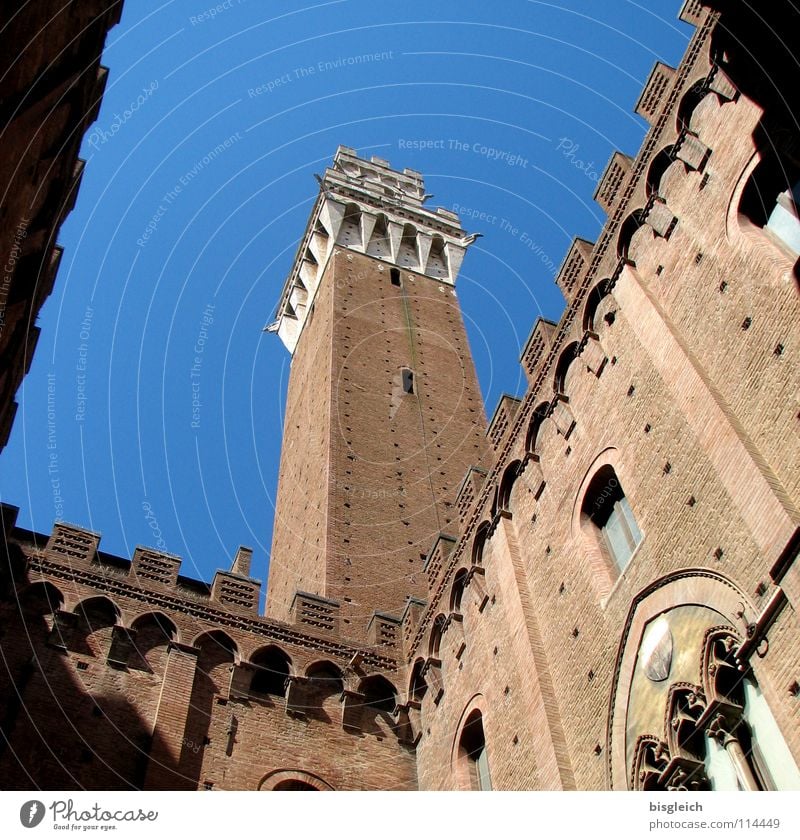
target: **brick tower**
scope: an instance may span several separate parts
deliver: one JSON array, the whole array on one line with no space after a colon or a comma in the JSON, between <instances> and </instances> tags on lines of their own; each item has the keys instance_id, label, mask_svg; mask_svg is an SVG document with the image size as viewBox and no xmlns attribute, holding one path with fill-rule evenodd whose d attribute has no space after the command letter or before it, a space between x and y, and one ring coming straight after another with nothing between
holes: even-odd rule
<instances>
[{"instance_id":1,"label":"brick tower","mask_svg":"<svg viewBox=\"0 0 800 840\"><path fill-rule=\"evenodd\" d=\"M341 634L354 639L381 632L374 613L399 617L410 598L427 597L426 556L440 537L449 546L455 489L470 466L481 464L485 456L484 411L455 290L455 280L469 240L452 211L425 209L423 176L412 170L395 171L382 158L360 159L351 148L340 147L321 181L321 189L281 297L276 320L271 326L292 354L267 601L268 615L290 621L300 602L307 611L311 595L322 615L331 600L340 604Z\"/></svg>"}]
</instances>

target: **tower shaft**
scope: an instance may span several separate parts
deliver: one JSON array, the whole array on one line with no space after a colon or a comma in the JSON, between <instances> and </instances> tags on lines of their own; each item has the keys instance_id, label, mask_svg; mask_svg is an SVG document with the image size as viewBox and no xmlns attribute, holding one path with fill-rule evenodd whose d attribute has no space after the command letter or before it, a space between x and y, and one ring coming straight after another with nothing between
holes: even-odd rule
<instances>
[{"instance_id":1,"label":"tower shaft","mask_svg":"<svg viewBox=\"0 0 800 840\"><path fill-rule=\"evenodd\" d=\"M269 615L289 620L297 591L339 601L343 636L363 636L375 611L400 616L408 597L427 597L423 559L438 535L452 530L454 493L469 466L484 461L484 411L455 290L455 278L464 250L464 234L454 213L427 211L421 203L424 187L418 173L392 171L383 160L359 160L350 150L340 148L329 170L282 299L275 329L293 354L288 394L267 602Z\"/></svg>"}]
</instances>

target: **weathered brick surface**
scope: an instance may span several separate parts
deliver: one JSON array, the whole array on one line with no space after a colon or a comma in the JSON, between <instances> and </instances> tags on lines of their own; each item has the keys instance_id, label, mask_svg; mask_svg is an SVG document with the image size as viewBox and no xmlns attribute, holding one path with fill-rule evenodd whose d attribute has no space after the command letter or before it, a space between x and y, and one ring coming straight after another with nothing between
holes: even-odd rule
<instances>
[{"instance_id":1,"label":"weathered brick surface","mask_svg":"<svg viewBox=\"0 0 800 840\"><path fill-rule=\"evenodd\" d=\"M374 610L400 616L408 596L424 597L428 591L422 561L439 533L455 529L454 489L472 464L480 464L486 454L485 415L454 289L429 277L405 270L400 273L401 286L392 284L388 266L370 257L340 249L334 255L322 279L312 318L307 322L293 356L268 591L268 610L283 617L297 589L307 591L340 601L343 634L363 638ZM414 371L414 393L402 391L401 369Z\"/></svg>"}]
</instances>

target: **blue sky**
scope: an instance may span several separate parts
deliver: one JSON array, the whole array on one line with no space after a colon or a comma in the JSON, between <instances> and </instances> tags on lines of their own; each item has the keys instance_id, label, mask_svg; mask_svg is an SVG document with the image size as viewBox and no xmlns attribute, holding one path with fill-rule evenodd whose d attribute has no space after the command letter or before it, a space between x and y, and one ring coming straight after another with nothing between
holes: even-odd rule
<instances>
[{"instance_id":1,"label":"blue sky","mask_svg":"<svg viewBox=\"0 0 800 840\"><path fill-rule=\"evenodd\" d=\"M525 391L518 355L538 314L557 320L564 304L553 278L575 234L594 240L605 218L591 195L614 148L635 155L647 126L631 109L655 60L677 64L693 31L677 19L678 0L508 1L504 3L337 0L323 3L180 0L159 4L127 0L121 22L109 35L104 58L110 76L100 116L82 143L87 166L77 204L58 237L65 250L55 290L40 314L41 338L31 370L18 395L20 407L10 443L0 458L0 497L21 508L19 524L48 534L56 517L103 533L102 549L128 558L139 543L183 556L182 573L209 580L217 567L227 567L239 543L255 548L253 574L266 580L289 358L278 338L261 330L271 319L317 189L312 173L323 171L340 143L424 173L432 204L460 210L465 228L483 234L464 261L457 287L489 417L500 395Z\"/></svg>"}]
</instances>

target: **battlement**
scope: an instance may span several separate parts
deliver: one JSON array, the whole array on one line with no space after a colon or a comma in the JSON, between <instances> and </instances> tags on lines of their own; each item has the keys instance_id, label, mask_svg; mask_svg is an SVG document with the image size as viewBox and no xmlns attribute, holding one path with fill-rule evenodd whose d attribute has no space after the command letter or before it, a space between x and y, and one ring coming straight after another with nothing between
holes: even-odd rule
<instances>
[{"instance_id":1,"label":"battlement","mask_svg":"<svg viewBox=\"0 0 800 840\"><path fill-rule=\"evenodd\" d=\"M360 653L367 663L384 668L393 664L393 645L388 645L385 633L375 644L381 651L370 652L369 647L343 640L339 637L338 602L298 592L293 625L258 616L261 581L249 576L251 548L238 547L229 571L217 570L211 583L180 575L181 558L149 547L137 546L131 560L100 551L101 534L68 523L56 522L49 536L15 527L18 508L0 503L0 512L8 555L12 560L12 576L22 577L24 565L33 578L53 580L61 587L72 585L94 589L100 594L146 602L149 608L184 614L264 636L277 642L317 647L344 659Z\"/></svg>"}]
</instances>

